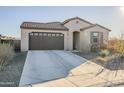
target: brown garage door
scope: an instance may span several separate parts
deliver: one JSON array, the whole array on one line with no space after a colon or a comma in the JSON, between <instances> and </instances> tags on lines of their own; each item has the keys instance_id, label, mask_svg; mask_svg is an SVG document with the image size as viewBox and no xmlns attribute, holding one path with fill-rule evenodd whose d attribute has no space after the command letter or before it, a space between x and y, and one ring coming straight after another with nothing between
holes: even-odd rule
<instances>
[{"instance_id":1,"label":"brown garage door","mask_svg":"<svg viewBox=\"0 0 124 93\"><path fill-rule=\"evenodd\" d=\"M64 35L61 33L54 33L46 32L48 33L44 32L31 32L33 33L29 33L29 50L63 50L64 48Z\"/></svg>"}]
</instances>

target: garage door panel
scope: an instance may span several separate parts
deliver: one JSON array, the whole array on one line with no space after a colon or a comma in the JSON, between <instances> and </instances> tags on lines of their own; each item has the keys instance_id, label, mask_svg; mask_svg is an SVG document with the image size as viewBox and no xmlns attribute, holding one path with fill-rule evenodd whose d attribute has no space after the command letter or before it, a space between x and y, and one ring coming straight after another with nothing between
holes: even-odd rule
<instances>
[{"instance_id":1,"label":"garage door panel","mask_svg":"<svg viewBox=\"0 0 124 93\"><path fill-rule=\"evenodd\" d=\"M30 33L29 36L29 49L32 50L63 50L64 48L64 35L59 33L33 33L33 36L32 33Z\"/></svg>"}]
</instances>

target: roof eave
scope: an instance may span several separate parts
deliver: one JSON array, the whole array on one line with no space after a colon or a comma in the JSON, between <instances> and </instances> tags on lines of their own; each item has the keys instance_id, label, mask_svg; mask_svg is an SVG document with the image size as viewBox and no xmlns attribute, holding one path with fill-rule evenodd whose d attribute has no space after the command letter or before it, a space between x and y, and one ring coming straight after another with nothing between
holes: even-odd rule
<instances>
[{"instance_id":1,"label":"roof eave","mask_svg":"<svg viewBox=\"0 0 124 93\"><path fill-rule=\"evenodd\" d=\"M75 18L71 18L66 20L62 23L63 25L67 23L72 20L77 19L78 19L87 23L91 25L94 25L92 23L83 19L79 17L73 17Z\"/></svg>"},{"instance_id":2,"label":"roof eave","mask_svg":"<svg viewBox=\"0 0 124 93\"><path fill-rule=\"evenodd\" d=\"M104 29L110 32L111 30L107 28L97 24L96 24L92 26L85 28L79 30L82 31L92 28L96 26L99 26Z\"/></svg>"},{"instance_id":3,"label":"roof eave","mask_svg":"<svg viewBox=\"0 0 124 93\"><path fill-rule=\"evenodd\" d=\"M94 25L100 26L100 27L109 31L111 31L111 30L101 25L97 24Z\"/></svg>"},{"instance_id":4,"label":"roof eave","mask_svg":"<svg viewBox=\"0 0 124 93\"><path fill-rule=\"evenodd\" d=\"M68 31L68 29L62 29L50 28L39 28L27 27L20 26L21 29L32 29L45 30L59 30L64 31Z\"/></svg>"}]
</instances>

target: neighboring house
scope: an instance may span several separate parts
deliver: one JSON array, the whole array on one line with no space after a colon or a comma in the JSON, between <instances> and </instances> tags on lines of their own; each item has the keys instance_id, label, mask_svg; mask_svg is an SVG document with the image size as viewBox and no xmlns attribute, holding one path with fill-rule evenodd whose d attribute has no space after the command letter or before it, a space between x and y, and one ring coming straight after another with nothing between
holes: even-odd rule
<instances>
[{"instance_id":1,"label":"neighboring house","mask_svg":"<svg viewBox=\"0 0 124 93\"><path fill-rule=\"evenodd\" d=\"M3 44L9 44L13 45L13 41L16 39L14 37L6 36L0 36L0 43Z\"/></svg>"},{"instance_id":2,"label":"neighboring house","mask_svg":"<svg viewBox=\"0 0 124 93\"><path fill-rule=\"evenodd\" d=\"M103 44L107 44L109 35L109 33L111 30L107 28L97 24L93 24L83 19L78 17L76 17L68 19L63 22L52 22L46 23L28 22L23 22L20 27L21 29L21 51L36 50L68 50L73 51L71 50L76 50L84 52L86 52L90 51L91 47L93 44L97 44L101 45Z\"/></svg>"}]
</instances>

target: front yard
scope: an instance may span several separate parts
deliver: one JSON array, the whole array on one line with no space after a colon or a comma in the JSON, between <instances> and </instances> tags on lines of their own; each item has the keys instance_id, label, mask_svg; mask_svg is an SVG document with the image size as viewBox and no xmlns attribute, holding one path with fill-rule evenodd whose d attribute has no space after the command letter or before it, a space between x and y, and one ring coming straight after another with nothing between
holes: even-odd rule
<instances>
[{"instance_id":1,"label":"front yard","mask_svg":"<svg viewBox=\"0 0 124 93\"><path fill-rule=\"evenodd\" d=\"M27 52L26 54L26 52L20 52L22 53L18 52L16 53L15 54L15 55L13 59L9 62L7 63L9 63L2 72L1 70L0 73L0 87L15 87L19 85L19 83L21 75L25 61Z\"/></svg>"},{"instance_id":2,"label":"front yard","mask_svg":"<svg viewBox=\"0 0 124 93\"><path fill-rule=\"evenodd\" d=\"M124 70L124 61L123 57L121 60L120 57L116 54L110 55L106 57L103 58L98 55L98 53L92 52L85 54L87 53L78 53L78 52L74 54L76 54L87 59L91 62L77 67L73 69L72 70L70 76L66 78L65 76L66 81L67 80L71 79L69 78L77 77L81 75L81 81L82 83L87 85L88 86L92 85L92 81L94 77L94 80L100 79L101 81L98 82L102 83L101 82L103 83L103 79L104 81L108 81L109 82L104 84L99 86L114 86L122 85L123 87L124 81L124 74L123 76ZM27 53L28 52L17 52L14 57L5 68L3 71L0 71L0 87L17 87L19 84L20 79L22 72L26 57ZM96 82L94 82L96 85L93 85L93 86L98 86L100 85L99 84L97 85L97 80ZM78 85L78 81L74 83L77 83ZM90 74L92 77L89 77ZM84 86L86 85L82 85L80 86ZM89 79L91 78L91 80ZM78 78L77 80L79 80ZM73 83L73 80L72 81ZM88 82L85 82L86 81Z\"/></svg>"},{"instance_id":3,"label":"front yard","mask_svg":"<svg viewBox=\"0 0 124 93\"><path fill-rule=\"evenodd\" d=\"M87 71L87 73L92 73L97 77L99 77L111 83L112 84L105 84L102 86L123 86L124 84L124 74L123 76L124 72L124 58L120 56L121 55L115 53L105 57L104 58L98 55L100 54L94 52L92 53L86 53L88 54L84 53L86 54L82 53L74 53L85 58L89 60L90 62L90 63L84 66L81 67L83 68L83 67L87 70L84 71L85 75ZM74 73L76 71L75 69Z\"/></svg>"}]
</instances>

